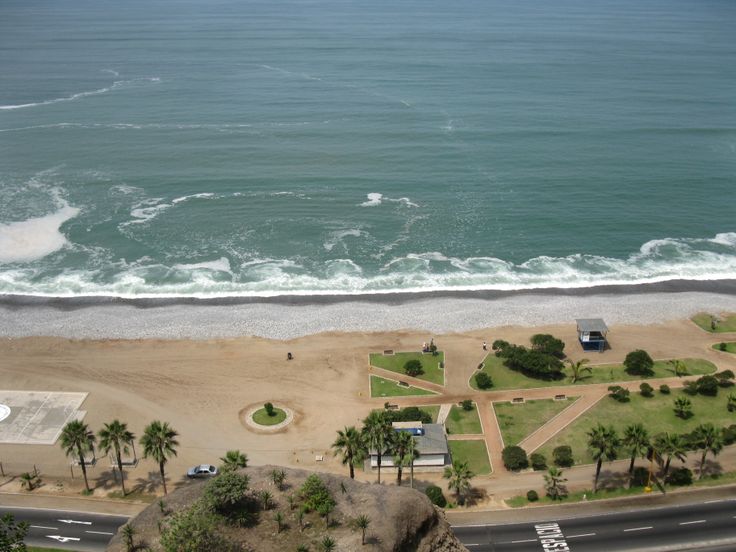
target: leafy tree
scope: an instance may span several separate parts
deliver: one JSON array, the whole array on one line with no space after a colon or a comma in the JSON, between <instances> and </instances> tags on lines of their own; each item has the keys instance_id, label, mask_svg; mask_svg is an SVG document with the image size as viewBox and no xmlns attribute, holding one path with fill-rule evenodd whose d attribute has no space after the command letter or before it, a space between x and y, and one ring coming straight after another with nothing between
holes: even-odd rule
<instances>
[{"instance_id":1,"label":"leafy tree","mask_svg":"<svg viewBox=\"0 0 736 552\"><path fill-rule=\"evenodd\" d=\"M539 500L539 498L538 493L534 490L529 490L526 494L527 501L531 502L535 502Z\"/></svg>"},{"instance_id":2,"label":"leafy tree","mask_svg":"<svg viewBox=\"0 0 736 552\"><path fill-rule=\"evenodd\" d=\"M474 407L473 402L471 399L466 399L462 401L461 401L460 405L464 411L472 411Z\"/></svg>"},{"instance_id":3,"label":"leafy tree","mask_svg":"<svg viewBox=\"0 0 736 552\"><path fill-rule=\"evenodd\" d=\"M127 429L127 424L123 423L116 419L108 424L104 424L102 429L98 432L100 448L108 455L112 449L114 452L116 461L121 477L121 486L124 497L126 493L124 482L124 474L122 462L122 453L128 454L135 438L132 432Z\"/></svg>"},{"instance_id":4,"label":"leafy tree","mask_svg":"<svg viewBox=\"0 0 736 552\"><path fill-rule=\"evenodd\" d=\"M648 451L649 445L649 436L647 431L641 423L636 423L630 425L625 428L622 443L630 449L631 458L628 473L629 471L630 479L633 474L635 461L637 457L645 457Z\"/></svg>"},{"instance_id":5,"label":"leafy tree","mask_svg":"<svg viewBox=\"0 0 736 552\"><path fill-rule=\"evenodd\" d=\"M170 458L177 455L177 448L179 444L176 438L179 434L166 422L162 422L157 420L152 422L144 429L144 433L140 440L142 446L144 451L144 458L151 458L158 463L165 496L167 493L166 481L165 474L165 465Z\"/></svg>"},{"instance_id":6,"label":"leafy tree","mask_svg":"<svg viewBox=\"0 0 736 552\"><path fill-rule=\"evenodd\" d=\"M688 374L688 370L686 365L683 361L675 359L667 362L672 365L674 373L678 377L682 377Z\"/></svg>"},{"instance_id":7,"label":"leafy tree","mask_svg":"<svg viewBox=\"0 0 736 552\"><path fill-rule=\"evenodd\" d=\"M695 396L698 392L698 386L696 382L697 381L686 381L683 386L683 392L691 396Z\"/></svg>"},{"instance_id":8,"label":"leafy tree","mask_svg":"<svg viewBox=\"0 0 736 552\"><path fill-rule=\"evenodd\" d=\"M563 362L556 357L534 350L529 350L521 346L511 346L506 354L504 364L509 368L513 370L518 371L529 377L546 380L558 380L564 377L563 370Z\"/></svg>"},{"instance_id":9,"label":"leafy tree","mask_svg":"<svg viewBox=\"0 0 736 552\"><path fill-rule=\"evenodd\" d=\"M619 402L628 402L630 399L630 392L629 390L618 385L608 386L609 396Z\"/></svg>"},{"instance_id":10,"label":"leafy tree","mask_svg":"<svg viewBox=\"0 0 736 552\"><path fill-rule=\"evenodd\" d=\"M556 466L561 467L569 467L574 464L574 460L571 447L567 445L560 445L553 450L553 461Z\"/></svg>"},{"instance_id":11,"label":"leafy tree","mask_svg":"<svg viewBox=\"0 0 736 552\"><path fill-rule=\"evenodd\" d=\"M563 350L564 352L565 343L561 340L549 334L536 334L531 337L530 341L532 345L532 349L540 352L544 354L554 356L558 358L562 358L565 356Z\"/></svg>"},{"instance_id":12,"label":"leafy tree","mask_svg":"<svg viewBox=\"0 0 736 552\"><path fill-rule=\"evenodd\" d=\"M311 474L305 481L300 489L299 493L303 501L303 505L307 511L315 511L319 512L326 505L336 506L329 490L317 474Z\"/></svg>"},{"instance_id":13,"label":"leafy tree","mask_svg":"<svg viewBox=\"0 0 736 552\"><path fill-rule=\"evenodd\" d=\"M643 397L650 398L653 396L654 389L651 385L645 382L644 382L639 385L640 390L640 393Z\"/></svg>"},{"instance_id":14,"label":"leafy tree","mask_svg":"<svg viewBox=\"0 0 736 552\"><path fill-rule=\"evenodd\" d=\"M381 479L381 470L382 456L388 452L391 448L395 433L385 414L385 411L372 411L364 421L364 426L362 432L364 442L368 448L376 451L378 474L378 482L380 485Z\"/></svg>"},{"instance_id":15,"label":"leafy tree","mask_svg":"<svg viewBox=\"0 0 736 552\"><path fill-rule=\"evenodd\" d=\"M665 384L663 384L659 386L659 392L662 394L670 394L671 391L669 386Z\"/></svg>"},{"instance_id":16,"label":"leafy tree","mask_svg":"<svg viewBox=\"0 0 736 552\"><path fill-rule=\"evenodd\" d=\"M711 375L701 376L696 382L697 388L698 393L708 396L716 396L718 392L719 380L715 377Z\"/></svg>"},{"instance_id":17,"label":"leafy tree","mask_svg":"<svg viewBox=\"0 0 736 552\"><path fill-rule=\"evenodd\" d=\"M732 412L736 411L736 396L732 393L728 395L727 404L727 411Z\"/></svg>"},{"instance_id":18,"label":"leafy tree","mask_svg":"<svg viewBox=\"0 0 736 552\"><path fill-rule=\"evenodd\" d=\"M419 457L419 452L416 447L416 440L410 432L404 431L397 431L392 444L392 448L394 465L397 467L397 485L401 487L403 470L403 466L411 466L412 472L412 486L413 484L413 468L414 460Z\"/></svg>"},{"instance_id":19,"label":"leafy tree","mask_svg":"<svg viewBox=\"0 0 736 552\"><path fill-rule=\"evenodd\" d=\"M674 409L675 415L682 419L686 419L692 417L692 402L686 397L679 396L675 398L674 403Z\"/></svg>"},{"instance_id":20,"label":"leafy tree","mask_svg":"<svg viewBox=\"0 0 736 552\"><path fill-rule=\"evenodd\" d=\"M532 467L535 471L539 471L547 469L547 459L543 454L535 452L531 454L529 458L531 463Z\"/></svg>"},{"instance_id":21,"label":"leafy tree","mask_svg":"<svg viewBox=\"0 0 736 552\"><path fill-rule=\"evenodd\" d=\"M674 470L672 472L666 479L666 483L671 485L678 486L684 486L692 484L693 479L691 470L685 467L681 467Z\"/></svg>"},{"instance_id":22,"label":"leafy tree","mask_svg":"<svg viewBox=\"0 0 736 552\"><path fill-rule=\"evenodd\" d=\"M230 552L239 549L217 531L217 519L215 515L195 506L172 515L167 520L162 528L160 542L165 552L210 552L214 550L225 552Z\"/></svg>"},{"instance_id":23,"label":"leafy tree","mask_svg":"<svg viewBox=\"0 0 736 552\"><path fill-rule=\"evenodd\" d=\"M685 445L682 439L679 435L665 432L656 437L654 443L654 449L660 457L666 457L663 472L663 477L666 478L669 471L671 460L674 458L684 462L686 459L686 450Z\"/></svg>"},{"instance_id":24,"label":"leafy tree","mask_svg":"<svg viewBox=\"0 0 736 552\"><path fill-rule=\"evenodd\" d=\"M591 454L596 462L596 468L593 493L597 493L597 487L603 460L614 461L617 457L617 452L616 450L619 445L619 440L616 432L613 427L605 427L600 423L587 433L588 439L588 447Z\"/></svg>"},{"instance_id":25,"label":"leafy tree","mask_svg":"<svg viewBox=\"0 0 736 552\"><path fill-rule=\"evenodd\" d=\"M66 424L62 430L60 438L60 443L67 456L76 456L82 469L86 492L90 492L87 476L85 454L94 450L94 446L96 439L94 433L89 429L88 425L79 420L74 420Z\"/></svg>"},{"instance_id":26,"label":"leafy tree","mask_svg":"<svg viewBox=\"0 0 736 552\"><path fill-rule=\"evenodd\" d=\"M720 342L718 348L719 346L719 350L723 352L726 352L728 348L728 346L726 342Z\"/></svg>"},{"instance_id":27,"label":"leafy tree","mask_svg":"<svg viewBox=\"0 0 736 552\"><path fill-rule=\"evenodd\" d=\"M716 373L715 376L718 381L719 387L730 387L734 385L734 381L735 376L733 371L729 369Z\"/></svg>"},{"instance_id":28,"label":"leafy tree","mask_svg":"<svg viewBox=\"0 0 736 552\"><path fill-rule=\"evenodd\" d=\"M0 551L17 552L26 552L27 549L24 540L28 530L28 524L24 522L16 523L13 515L9 514L5 514L0 519Z\"/></svg>"},{"instance_id":29,"label":"leafy tree","mask_svg":"<svg viewBox=\"0 0 736 552\"><path fill-rule=\"evenodd\" d=\"M471 487L470 482L475 475L469 468L466 461L453 460L452 466L446 466L442 477L448 480L448 488L456 493L457 499L460 504L464 503L465 496L469 491Z\"/></svg>"},{"instance_id":30,"label":"leafy tree","mask_svg":"<svg viewBox=\"0 0 736 552\"><path fill-rule=\"evenodd\" d=\"M475 376L475 381L478 388L483 390L491 388L493 385L492 379L491 379L490 375L485 372L478 372Z\"/></svg>"},{"instance_id":31,"label":"leafy tree","mask_svg":"<svg viewBox=\"0 0 736 552\"><path fill-rule=\"evenodd\" d=\"M320 543L321 549L325 552L333 552L336 547L336 542L329 536L325 536Z\"/></svg>"},{"instance_id":32,"label":"leafy tree","mask_svg":"<svg viewBox=\"0 0 736 552\"><path fill-rule=\"evenodd\" d=\"M567 490L564 484L568 480L562 476L563 472L560 468L552 467L548 469L548 473L544 475L545 489L547 496L553 500L561 500L567 496Z\"/></svg>"},{"instance_id":33,"label":"leafy tree","mask_svg":"<svg viewBox=\"0 0 736 552\"><path fill-rule=\"evenodd\" d=\"M512 471L517 471L522 469L526 469L529 465L527 455L523 448L515 445L505 446L502 452L502 458L506 468Z\"/></svg>"},{"instance_id":34,"label":"leafy tree","mask_svg":"<svg viewBox=\"0 0 736 552\"><path fill-rule=\"evenodd\" d=\"M699 425L693 432L698 444L698 449L702 451L699 474L699 479L702 479L705 461L708 453L712 453L713 456L717 456L723 448L723 441L722 432L716 429L713 424L708 423Z\"/></svg>"},{"instance_id":35,"label":"leafy tree","mask_svg":"<svg viewBox=\"0 0 736 552\"><path fill-rule=\"evenodd\" d=\"M736 440L736 423L722 429L723 438L723 442L724 446L733 444Z\"/></svg>"},{"instance_id":36,"label":"leafy tree","mask_svg":"<svg viewBox=\"0 0 736 552\"><path fill-rule=\"evenodd\" d=\"M238 450L230 450L226 452L225 456L220 458L222 464L220 468L221 471L229 471L247 467L248 462L248 458L246 454L242 453Z\"/></svg>"},{"instance_id":37,"label":"leafy tree","mask_svg":"<svg viewBox=\"0 0 736 552\"><path fill-rule=\"evenodd\" d=\"M335 455L341 455L342 464L348 466L350 478L354 480L354 467L364 459L367 451L365 445L363 436L353 425L337 431L338 435L332 446Z\"/></svg>"},{"instance_id":38,"label":"leafy tree","mask_svg":"<svg viewBox=\"0 0 736 552\"><path fill-rule=\"evenodd\" d=\"M438 352L438 349L432 338L429 347L429 349L432 355L433 356L437 356Z\"/></svg>"},{"instance_id":39,"label":"leafy tree","mask_svg":"<svg viewBox=\"0 0 736 552\"><path fill-rule=\"evenodd\" d=\"M271 402L267 402L264 404L264 408L268 416L271 417L275 416L276 414L274 406Z\"/></svg>"},{"instance_id":40,"label":"leafy tree","mask_svg":"<svg viewBox=\"0 0 736 552\"><path fill-rule=\"evenodd\" d=\"M578 361L574 361L571 359L567 359L566 361L570 368L571 372L571 383L575 383L581 379L584 372L587 372L588 374L592 374L592 367L585 365L590 362L588 358L583 358Z\"/></svg>"},{"instance_id":41,"label":"leafy tree","mask_svg":"<svg viewBox=\"0 0 736 552\"><path fill-rule=\"evenodd\" d=\"M393 410L385 410L384 413L389 423L397 421L420 421L424 423L432 423L432 416L427 412L415 406L412 406L401 409Z\"/></svg>"},{"instance_id":42,"label":"leafy tree","mask_svg":"<svg viewBox=\"0 0 736 552\"><path fill-rule=\"evenodd\" d=\"M404 371L408 376L412 377L416 377L424 373L423 367L421 361L417 359L413 359L406 362L404 366Z\"/></svg>"},{"instance_id":43,"label":"leafy tree","mask_svg":"<svg viewBox=\"0 0 736 552\"><path fill-rule=\"evenodd\" d=\"M361 514L355 520L355 524L356 528L360 529L362 534L361 535L361 544L365 546L365 539L366 531L370 524L371 520L367 515Z\"/></svg>"},{"instance_id":44,"label":"leafy tree","mask_svg":"<svg viewBox=\"0 0 736 552\"><path fill-rule=\"evenodd\" d=\"M430 485L426 488L425 493L429 498L433 504L442 508L446 506L447 502L442 490L439 486L434 485Z\"/></svg>"},{"instance_id":45,"label":"leafy tree","mask_svg":"<svg viewBox=\"0 0 736 552\"><path fill-rule=\"evenodd\" d=\"M649 354L643 350L636 350L627 354L624 361L624 365L627 372L632 375L646 376L650 376L654 375L653 367L654 363Z\"/></svg>"},{"instance_id":46,"label":"leafy tree","mask_svg":"<svg viewBox=\"0 0 736 552\"><path fill-rule=\"evenodd\" d=\"M207 482L203 493L204 503L211 509L218 513L228 516L232 514L235 510L243 506L249 487L249 477L244 474L240 474L232 470L226 470L218 477Z\"/></svg>"}]
</instances>

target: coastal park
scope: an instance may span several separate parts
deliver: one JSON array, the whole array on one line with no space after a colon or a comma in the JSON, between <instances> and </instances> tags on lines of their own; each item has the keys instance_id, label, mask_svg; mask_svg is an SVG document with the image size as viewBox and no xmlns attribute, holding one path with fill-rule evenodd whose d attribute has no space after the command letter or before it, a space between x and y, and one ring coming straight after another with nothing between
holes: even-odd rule
<instances>
[{"instance_id":1,"label":"coastal park","mask_svg":"<svg viewBox=\"0 0 736 552\"><path fill-rule=\"evenodd\" d=\"M693 486L729 481L736 472L736 452L725 429L735 424L728 371L736 371L736 356L713 345L736 342L736 332L713 333L686 319L651 326L611 325L607 346L602 353L583 351L574 322L541 327L504 327L433 337L437 350L424 352L420 344L430 338L422 332L333 333L306 336L285 342L251 337L215 340L71 340L44 338L0 341L7 388L42 389L86 393L78 418L95 431L112 419L124 420L137 439L152 420L167 420L178 433L178 454L167 461L169 487L187 485L186 470L194 465L217 462L235 448L246 453L251 464L273 464L337 473L348 473L341 456L333 447L338 432L353 427L360 433L370 412L403 412L416 407L428 424L442 424L448 457L441 469L417 467L413 483L419 490L437 485L453 504L460 500L443 474L454 462L467 467L474 498L467 507L506 508L531 490L545 497L544 474L556 465L556 449L569 447L569 459L562 468L570 499L591 493L596 469L589 434L600 424L615 431L619 443L605 459L597 498L616 492L646 492L625 487L632 448L623 442L627 427L641 422L653 443L662 432L690 438L683 456L674 458L670 470L690 469ZM77 494L83 489L77 468L70 477L70 461L59 447L4 442L1 449L6 488L17 492ZM126 485L136 500L154 500L162 491L159 474L148 459L125 468ZM92 496L109 499L119 489L111 463L103 460L88 468ZM717 456L708 451L705 465L695 437L699 427L711 424L720 431ZM545 334L565 345L560 354L539 364L532 337ZM652 361L644 373L633 373L626 356L644 350ZM37 467L42 483L32 491L23 491L18 476ZM355 479L375 482L377 470L363 461L355 463ZM527 464L507 465L503 452L511 446L522 449ZM654 474L668 490L677 488L662 477L663 465L655 462ZM690 414L676 414L675 400L688 399ZM482 389L477 385L478 373L487 373L492 385ZM394 484L396 468L386 467L384 484ZM650 461L637 454L635 468L650 468ZM198 377L202 366L211 366L207 378ZM723 325L733 315L718 313ZM420 361L421 373L413 363L406 373L407 363ZM265 409L268 401L274 408L272 417ZM287 363L286 351L296 353Z\"/></svg>"}]
</instances>

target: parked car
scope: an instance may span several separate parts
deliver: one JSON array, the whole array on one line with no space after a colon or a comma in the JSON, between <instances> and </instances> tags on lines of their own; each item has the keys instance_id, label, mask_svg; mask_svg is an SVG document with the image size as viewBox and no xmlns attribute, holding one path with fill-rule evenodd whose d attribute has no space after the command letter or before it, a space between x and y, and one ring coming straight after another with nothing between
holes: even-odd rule
<instances>
[{"instance_id":1,"label":"parked car","mask_svg":"<svg viewBox=\"0 0 736 552\"><path fill-rule=\"evenodd\" d=\"M215 476L218 474L218 470L216 466L212 465L203 464L190 468L187 472L187 477L192 478L205 478Z\"/></svg>"}]
</instances>

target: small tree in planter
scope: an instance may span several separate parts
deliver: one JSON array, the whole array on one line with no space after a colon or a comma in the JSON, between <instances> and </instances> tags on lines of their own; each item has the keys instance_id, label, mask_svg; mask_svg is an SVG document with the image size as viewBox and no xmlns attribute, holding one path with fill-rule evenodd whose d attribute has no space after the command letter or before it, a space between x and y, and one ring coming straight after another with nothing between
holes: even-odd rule
<instances>
[{"instance_id":1,"label":"small tree in planter","mask_svg":"<svg viewBox=\"0 0 736 552\"><path fill-rule=\"evenodd\" d=\"M275 416L276 413L273 404L270 402L268 402L264 404L264 408L268 416L271 417Z\"/></svg>"}]
</instances>

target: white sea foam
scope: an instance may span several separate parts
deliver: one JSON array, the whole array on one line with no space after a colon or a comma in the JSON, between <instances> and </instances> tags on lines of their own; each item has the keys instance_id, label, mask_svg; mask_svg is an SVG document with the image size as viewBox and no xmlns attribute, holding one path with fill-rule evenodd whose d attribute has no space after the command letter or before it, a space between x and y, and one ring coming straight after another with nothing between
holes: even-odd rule
<instances>
[{"instance_id":1,"label":"white sea foam","mask_svg":"<svg viewBox=\"0 0 736 552\"><path fill-rule=\"evenodd\" d=\"M188 264L177 264L173 266L174 269L191 271L202 270L206 270L210 271L232 273L230 262L228 258L222 256L222 258L212 261Z\"/></svg>"},{"instance_id":2,"label":"white sea foam","mask_svg":"<svg viewBox=\"0 0 736 552\"><path fill-rule=\"evenodd\" d=\"M336 245L341 244L344 246L344 238L351 237L360 237L364 234L361 230L357 229L349 229L345 230L341 230L337 231L331 233L329 237L323 244L323 248L327 251L332 251Z\"/></svg>"},{"instance_id":3,"label":"white sea foam","mask_svg":"<svg viewBox=\"0 0 736 552\"><path fill-rule=\"evenodd\" d=\"M61 233L60 228L63 223L74 217L80 212L61 199L59 209L55 212L44 216L31 218L23 221L0 224L0 263L28 262L42 258L62 248L68 243L66 237Z\"/></svg>"},{"instance_id":4,"label":"white sea foam","mask_svg":"<svg viewBox=\"0 0 736 552\"><path fill-rule=\"evenodd\" d=\"M120 226L123 227L134 224L142 224L151 220L167 209L168 209L174 205L171 203L160 203L164 198L150 198L134 205L130 213L132 220L121 223Z\"/></svg>"},{"instance_id":5,"label":"white sea foam","mask_svg":"<svg viewBox=\"0 0 736 552\"><path fill-rule=\"evenodd\" d=\"M384 202L400 203L408 207L419 207L419 205L411 201L409 197L391 198L385 196L381 193L374 193L376 192L367 194L367 200L359 205L365 207L372 207L380 205Z\"/></svg>"},{"instance_id":6,"label":"white sea foam","mask_svg":"<svg viewBox=\"0 0 736 552\"><path fill-rule=\"evenodd\" d=\"M207 199L212 198L216 195L212 193L198 193L196 194L179 197L172 200L172 204L176 204L191 200L192 199Z\"/></svg>"},{"instance_id":7,"label":"white sea foam","mask_svg":"<svg viewBox=\"0 0 736 552\"><path fill-rule=\"evenodd\" d=\"M156 77L144 78L116 81L110 86L88 91L85 91L57 98L36 102L31 102L22 104L6 105L0 105L0 110L13 110L50 105L63 102L74 101L83 98L103 94L125 87L133 85L137 83L146 82L160 82L160 78Z\"/></svg>"}]
</instances>

